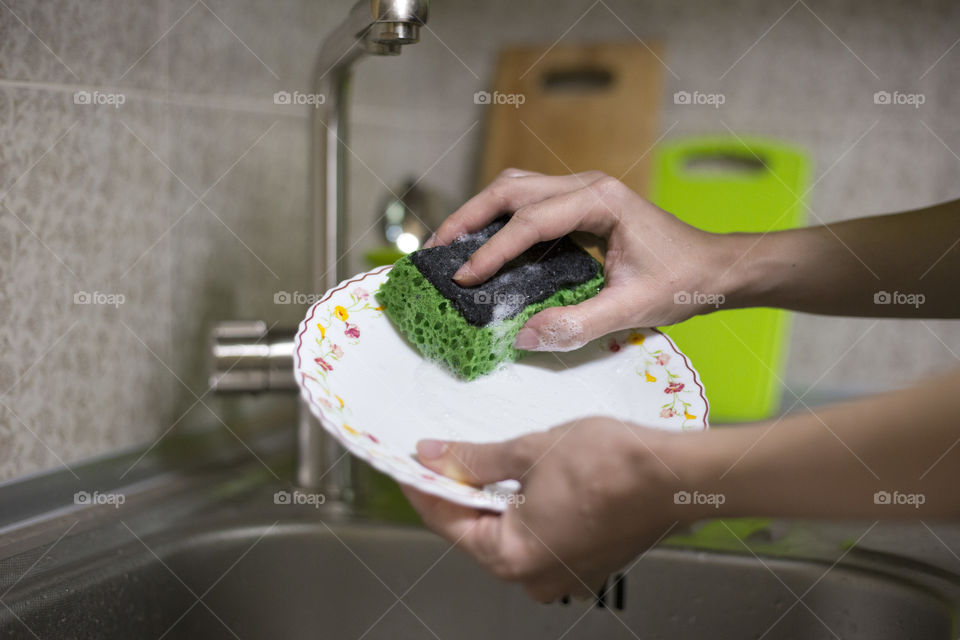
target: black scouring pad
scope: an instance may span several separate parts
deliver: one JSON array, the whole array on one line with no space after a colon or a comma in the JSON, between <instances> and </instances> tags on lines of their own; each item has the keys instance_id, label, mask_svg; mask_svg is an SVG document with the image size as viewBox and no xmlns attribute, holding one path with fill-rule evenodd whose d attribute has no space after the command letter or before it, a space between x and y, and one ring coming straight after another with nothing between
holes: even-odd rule
<instances>
[{"instance_id":1,"label":"black scouring pad","mask_svg":"<svg viewBox=\"0 0 960 640\"><path fill-rule=\"evenodd\" d=\"M444 361L461 377L472 379L493 370L500 361L518 358L521 353L512 346L515 335L531 316L546 307L576 304L595 295L604 282L600 264L568 238L538 243L507 264L494 276L477 287L461 287L451 279L454 274L473 252L504 226L508 219L505 215L482 230L459 239L449 245L421 250L398 260L377 295L388 316L425 356Z\"/></svg>"},{"instance_id":2,"label":"black scouring pad","mask_svg":"<svg viewBox=\"0 0 960 640\"><path fill-rule=\"evenodd\" d=\"M526 306L545 300L559 290L584 283L597 275L600 267L597 261L566 237L536 244L507 264L489 280L475 287L461 287L451 278L461 265L483 244L506 224L508 217L504 215L482 230L464 237L449 245L426 249L410 254L411 261L421 273L461 314L472 326L483 327L495 320L503 320L514 316Z\"/></svg>"}]
</instances>

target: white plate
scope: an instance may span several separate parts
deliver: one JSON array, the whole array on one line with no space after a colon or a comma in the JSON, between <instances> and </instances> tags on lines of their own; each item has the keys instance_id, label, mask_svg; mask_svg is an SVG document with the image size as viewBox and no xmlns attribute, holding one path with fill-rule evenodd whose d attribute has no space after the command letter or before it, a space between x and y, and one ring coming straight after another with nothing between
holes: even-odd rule
<instances>
[{"instance_id":1,"label":"white plate","mask_svg":"<svg viewBox=\"0 0 960 640\"><path fill-rule=\"evenodd\" d=\"M502 512L518 484L511 481L478 489L434 473L416 461L415 442L425 438L481 442L500 441L549 428L579 417L601 414L668 430L706 429L709 406L697 374L686 358L666 336L654 329L620 331L569 353L534 353L471 382L462 381L438 364L425 360L384 315L374 295L387 276L390 265L350 278L331 290L309 309L295 340L294 370L302 395L324 428L352 453L401 482L460 504Z\"/></svg>"}]
</instances>

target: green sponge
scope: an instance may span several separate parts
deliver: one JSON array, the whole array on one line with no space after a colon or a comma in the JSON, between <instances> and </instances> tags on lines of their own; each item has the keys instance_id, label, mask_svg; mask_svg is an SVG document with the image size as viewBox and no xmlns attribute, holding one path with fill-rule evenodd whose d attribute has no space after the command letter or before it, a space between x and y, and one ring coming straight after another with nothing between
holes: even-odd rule
<instances>
[{"instance_id":1,"label":"green sponge","mask_svg":"<svg viewBox=\"0 0 960 640\"><path fill-rule=\"evenodd\" d=\"M523 353L512 346L516 334L531 316L547 307L577 304L595 295L603 285L604 280L600 264L565 238L564 245L543 243L507 266L489 282L501 282L496 291L462 288L449 298L443 295L417 265L417 261L432 256L434 265L449 258L449 254L430 249L400 259L394 265L376 296L388 317L426 358L446 363L452 371L463 379L470 380L493 371L502 361L518 359ZM506 304L507 313L495 309L490 319L481 324L470 322L461 310L469 297L471 306L486 298L493 304L506 298L508 302L534 299L531 303L521 307L516 304ZM569 283L569 264L587 262L587 271L579 270L578 282ZM531 284L529 275L537 273L542 280L537 292L530 296ZM449 288L448 278L458 263L444 266L443 288ZM486 238L472 238L475 242Z\"/></svg>"}]
</instances>

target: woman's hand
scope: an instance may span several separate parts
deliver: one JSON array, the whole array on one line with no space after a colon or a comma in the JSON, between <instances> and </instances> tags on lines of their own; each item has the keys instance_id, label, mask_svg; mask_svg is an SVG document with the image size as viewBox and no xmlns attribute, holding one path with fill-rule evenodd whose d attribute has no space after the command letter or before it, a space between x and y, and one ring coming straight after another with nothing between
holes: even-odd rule
<instances>
[{"instance_id":1,"label":"woman's hand","mask_svg":"<svg viewBox=\"0 0 960 640\"><path fill-rule=\"evenodd\" d=\"M674 433L641 427L612 418L586 418L543 432L493 444L419 442L418 452L421 463L452 478L479 485L510 478L521 481L521 499L499 514L470 509L405 487L405 494L430 528L462 548L498 577L522 583L531 596L545 603L566 594L587 596L605 583L606 577L680 526L706 518L754 516L801 518L956 520L960 514L960 450L956 417L960 412L960 372L939 375L916 386L847 403L797 413L774 421L701 432Z\"/></svg>"},{"instance_id":2,"label":"woman's hand","mask_svg":"<svg viewBox=\"0 0 960 640\"><path fill-rule=\"evenodd\" d=\"M733 259L723 255L724 238L693 228L640 197L619 181L598 171L566 176L549 176L510 168L448 218L425 246L445 245L464 234L480 230L504 212L514 212L509 222L469 258L454 278L462 286L478 285L496 273L505 263L538 242L556 239L575 231L589 232L606 240L604 289L595 297L575 306L549 308L533 316L519 333L514 346L526 350L572 350L591 340L618 329L671 324L714 308L674 301L676 292L721 293L717 277Z\"/></svg>"},{"instance_id":3,"label":"woman's hand","mask_svg":"<svg viewBox=\"0 0 960 640\"><path fill-rule=\"evenodd\" d=\"M481 485L506 479L518 479L522 486L518 501L499 514L471 509L404 486L405 494L429 527L449 541L461 547L500 579L522 583L529 596L541 602L550 602L568 594L585 598L597 593L610 575L673 530L688 508L677 508L673 501L678 479L655 452L680 435L639 427L611 418L584 418L543 432L496 444L443 443L436 441L421 441L418 446L419 461L438 472L472 484Z\"/></svg>"}]
</instances>

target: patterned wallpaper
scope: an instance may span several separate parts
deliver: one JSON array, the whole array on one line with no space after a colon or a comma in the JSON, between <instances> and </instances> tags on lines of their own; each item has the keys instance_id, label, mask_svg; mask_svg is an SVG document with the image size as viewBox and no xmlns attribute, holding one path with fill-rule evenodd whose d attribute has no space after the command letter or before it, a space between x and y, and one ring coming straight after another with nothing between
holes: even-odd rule
<instances>
[{"instance_id":1,"label":"patterned wallpaper","mask_svg":"<svg viewBox=\"0 0 960 640\"><path fill-rule=\"evenodd\" d=\"M302 109L273 104L274 91L306 91L312 61L322 36L350 3L309 0L100 0L7 0L0 8L0 480L47 469L122 447L149 444L194 421L227 420L223 402L205 395L202 342L210 321L228 318L262 318L288 325L299 321L301 307L273 304L276 291L307 291L306 177L307 121ZM816 218L830 221L960 197L960 45L960 9L952 2L689 2L610 0L604 3L436 0L423 41L396 58L365 61L358 70L354 90L350 200L351 270L364 269L362 254L378 241L377 210L388 193L412 175L456 203L470 194L484 108L473 104L473 92L488 85L497 49L507 43L654 38L667 47L661 129L669 136L731 130L784 137L810 149L819 180L810 203ZM818 389L865 390L891 387L956 364L960 332L957 322L913 323L797 316L786 382L801 393L816 380ZM692 109L673 104L671 94L682 89L723 92L728 99L721 109ZM873 93L880 90L923 93L922 107L874 104Z\"/></svg>"}]
</instances>

